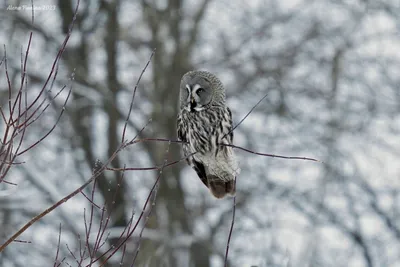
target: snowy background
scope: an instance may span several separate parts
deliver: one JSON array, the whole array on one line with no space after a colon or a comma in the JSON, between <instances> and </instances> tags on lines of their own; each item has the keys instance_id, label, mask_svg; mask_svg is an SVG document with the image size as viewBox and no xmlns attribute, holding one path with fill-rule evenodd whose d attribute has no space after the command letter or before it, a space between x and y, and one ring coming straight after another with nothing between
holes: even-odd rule
<instances>
[{"instance_id":1,"label":"snowy background","mask_svg":"<svg viewBox=\"0 0 400 267\"><path fill-rule=\"evenodd\" d=\"M180 78L188 70L205 69L217 74L226 87L227 99L236 123L268 92L267 97L235 131L235 144L258 152L317 158L324 163L263 157L237 150L241 171L237 181L236 216L229 253L229 266L288 267L400 267L400 0L260 0L256 1L200 0L183 0L101 1L81 1L73 32L58 66L58 75L50 95L66 85L73 90L63 116L52 134L39 145L17 159L25 164L13 165L6 178L15 185L0 182L0 245L30 219L67 195L89 179L96 159L105 162L119 146L134 87L153 50L156 51L138 86L127 130L127 137L176 139L175 126ZM214 267L223 266L232 213L232 198L215 200L192 170L183 162L164 169L151 215L139 224L146 222L135 266ZM37 95L45 82L73 16L76 0L34 1L35 11L32 25L31 1L4 1L0 2L0 59L7 51L7 64L15 98L21 79L21 52L26 53L30 31L33 36L27 63L28 97ZM12 243L0 253L0 267L27 266L84 266L88 264L87 253L81 264L77 259L85 246L92 246L101 221L101 210L96 208L92 220L94 233L86 240L85 221L93 204L80 193L29 228L19 239L30 243ZM106 171L98 178L93 202L107 209L108 223L99 253L114 245L134 212L133 221L137 220L159 171L119 171ZM168 150L168 162L181 158L179 143L143 142L125 148L109 167L149 167L163 164ZM28 129L24 147L28 146L49 130L56 120L66 96L64 91L40 119ZM130 266L138 249L140 228L128 242L123 254L121 249L104 266ZM8 88L4 62L0 67L0 107L8 107ZM5 122L0 122L0 137L5 133ZM84 190L88 196L93 191L90 185ZM60 262L54 263L58 246Z\"/></svg>"}]
</instances>

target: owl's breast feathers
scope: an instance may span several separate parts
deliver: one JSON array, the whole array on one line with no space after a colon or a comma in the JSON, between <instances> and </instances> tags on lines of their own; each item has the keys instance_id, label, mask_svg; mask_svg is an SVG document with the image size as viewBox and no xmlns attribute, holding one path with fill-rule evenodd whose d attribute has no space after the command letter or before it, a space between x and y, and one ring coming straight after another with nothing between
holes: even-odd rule
<instances>
[{"instance_id":1,"label":"owl's breast feathers","mask_svg":"<svg viewBox=\"0 0 400 267\"><path fill-rule=\"evenodd\" d=\"M219 146L218 143L231 143L232 139L231 136L227 136L222 141L222 137L230 131L231 127L231 123L228 116L224 116L227 111L219 107L217 108L208 108L210 109L194 112L189 112L183 109L180 115L185 134L185 138L189 145L193 153L195 151L201 154L218 153L220 149L224 149L224 146Z\"/></svg>"},{"instance_id":2,"label":"owl's breast feathers","mask_svg":"<svg viewBox=\"0 0 400 267\"><path fill-rule=\"evenodd\" d=\"M192 166L202 181L211 191L215 197L220 198L228 194L234 195L235 191L234 181L238 171L238 167L232 147L218 145L222 143L227 144L232 144L233 133L231 133L232 125L231 113L229 108L225 107L215 107L196 112L190 112L186 110L182 110L178 116L178 138L187 143L183 145L184 156L196 153L187 159L188 163Z\"/></svg>"}]
</instances>

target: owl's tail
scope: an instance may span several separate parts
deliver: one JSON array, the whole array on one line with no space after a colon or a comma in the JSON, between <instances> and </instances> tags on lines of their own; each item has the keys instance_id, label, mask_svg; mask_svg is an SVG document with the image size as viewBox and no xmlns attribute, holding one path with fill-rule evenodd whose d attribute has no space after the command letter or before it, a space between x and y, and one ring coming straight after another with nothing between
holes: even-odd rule
<instances>
[{"instance_id":1,"label":"owl's tail","mask_svg":"<svg viewBox=\"0 0 400 267\"><path fill-rule=\"evenodd\" d=\"M227 195L234 196L236 192L236 190L235 179L226 181L221 179L214 175L208 175L207 177L208 183L208 187L213 195L217 198L222 198L226 196Z\"/></svg>"}]
</instances>

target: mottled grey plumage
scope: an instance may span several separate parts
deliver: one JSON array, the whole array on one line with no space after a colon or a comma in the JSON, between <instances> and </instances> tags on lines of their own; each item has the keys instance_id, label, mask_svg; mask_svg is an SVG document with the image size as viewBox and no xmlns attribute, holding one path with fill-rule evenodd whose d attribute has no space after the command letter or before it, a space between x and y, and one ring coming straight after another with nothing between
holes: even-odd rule
<instances>
[{"instance_id":1,"label":"mottled grey plumage","mask_svg":"<svg viewBox=\"0 0 400 267\"><path fill-rule=\"evenodd\" d=\"M232 144L233 139L232 124L232 117L231 112L225 104L225 90L220 80L214 74L204 71L191 71L183 75L180 86L180 110L177 121L178 138L187 143L183 145L183 150L185 157L195 152L195 154L187 158L187 162L196 172L201 180L210 190L215 197L221 198L228 194L233 196L236 190L235 185L235 178L239 171L233 149L230 147L218 145L219 144Z\"/></svg>"}]
</instances>

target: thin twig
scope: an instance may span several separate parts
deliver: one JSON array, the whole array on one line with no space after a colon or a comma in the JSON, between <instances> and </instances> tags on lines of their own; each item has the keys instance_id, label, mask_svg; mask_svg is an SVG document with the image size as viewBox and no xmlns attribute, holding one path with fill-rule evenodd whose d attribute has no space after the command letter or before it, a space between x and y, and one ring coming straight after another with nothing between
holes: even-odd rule
<instances>
[{"instance_id":1,"label":"thin twig","mask_svg":"<svg viewBox=\"0 0 400 267\"><path fill-rule=\"evenodd\" d=\"M227 267L228 263L228 256L230 244L231 237L233 232L233 228L235 220L236 202L236 196L234 196L233 199L232 215L232 219L229 233L227 242L225 255L224 266ZM235 178L235 189L236 187L236 176Z\"/></svg>"},{"instance_id":2,"label":"thin twig","mask_svg":"<svg viewBox=\"0 0 400 267\"><path fill-rule=\"evenodd\" d=\"M268 93L264 95L251 109L240 121L240 122L233 127L229 132L222 137L222 139L229 135L231 133L246 119L260 103L267 97Z\"/></svg>"},{"instance_id":3,"label":"thin twig","mask_svg":"<svg viewBox=\"0 0 400 267\"><path fill-rule=\"evenodd\" d=\"M110 209L111 209L115 202L116 197L119 192L120 186L125 176L125 172L122 172L122 174L117 182L117 186L113 195L113 196ZM103 227L102 225L102 229L99 229L99 233L100 231L101 233L99 237L99 241L103 239L103 236L106 230L107 230L108 224L111 218L111 216L112 210L108 210L107 215L106 221L104 225ZM107 236L103 243L103 245L108 238L108 236ZM106 202L105 200L104 207L106 207ZM102 246L102 245L98 247L99 248L103 247ZM103 221L103 218L100 220ZM124 166L125 168L125 165ZM109 236L109 233L108 234Z\"/></svg>"},{"instance_id":4,"label":"thin twig","mask_svg":"<svg viewBox=\"0 0 400 267\"><path fill-rule=\"evenodd\" d=\"M79 262L75 255L69 247L67 243L66 245L67 249L68 250L70 254L78 264L79 267Z\"/></svg>"},{"instance_id":5,"label":"thin twig","mask_svg":"<svg viewBox=\"0 0 400 267\"><path fill-rule=\"evenodd\" d=\"M178 163L179 162L183 161L197 153L197 151L186 156L172 162L166 163L161 166L146 167L142 167L122 168L106 168L106 170L115 171L137 171L154 170L161 170L165 168L166 167L168 167Z\"/></svg>"},{"instance_id":6,"label":"thin twig","mask_svg":"<svg viewBox=\"0 0 400 267\"><path fill-rule=\"evenodd\" d=\"M127 228L127 239L129 234L133 223L133 219L134 215L135 214L133 209L132 208L132 212ZM127 246L127 242L125 242L124 245L121 258L120 263L120 265L122 265L124 260L125 255Z\"/></svg>"},{"instance_id":7,"label":"thin twig","mask_svg":"<svg viewBox=\"0 0 400 267\"><path fill-rule=\"evenodd\" d=\"M109 159L107 162L107 164L103 166L100 170L91 176L85 183L68 195L60 200L44 211L33 218L15 233L3 244L0 247L0 252L1 252L14 240L24 232L32 225L42 218L67 201L79 193L102 173L107 165L108 164L114 159L121 150L123 148L119 147Z\"/></svg>"},{"instance_id":8,"label":"thin twig","mask_svg":"<svg viewBox=\"0 0 400 267\"><path fill-rule=\"evenodd\" d=\"M135 143L149 141L165 142L172 143L179 143L184 144L189 142L187 142L179 140L174 140L163 138L141 138L143 139L139 139L135 140Z\"/></svg>"},{"instance_id":9,"label":"thin twig","mask_svg":"<svg viewBox=\"0 0 400 267\"><path fill-rule=\"evenodd\" d=\"M132 97L128 114L124 125L121 142L124 143L125 141L125 135L128 122L133 108L133 104L137 88L139 84L142 77L151 61L151 60L155 53L156 49L154 49L151 54L150 57L142 71L137 81L132 94Z\"/></svg>"},{"instance_id":10,"label":"thin twig","mask_svg":"<svg viewBox=\"0 0 400 267\"><path fill-rule=\"evenodd\" d=\"M154 196L153 197L152 205L150 207L144 223L139 235L138 244L134 258L131 264L131 267L133 267L140 250L140 246L143 232L150 216L152 211L152 207L155 206L155 202L157 193L157 191L156 189L153 193ZM168 146L166 151L166 155L164 161L163 166L160 170L160 174L159 175L161 176L163 171L167 164L167 159L169 155L170 143L168 143Z\"/></svg>"},{"instance_id":11,"label":"thin twig","mask_svg":"<svg viewBox=\"0 0 400 267\"><path fill-rule=\"evenodd\" d=\"M2 116L2 118L4 122L4 123L8 123L7 122L5 115L1 106L0 107L0 112Z\"/></svg>"},{"instance_id":12,"label":"thin twig","mask_svg":"<svg viewBox=\"0 0 400 267\"><path fill-rule=\"evenodd\" d=\"M23 117L21 111L22 109L21 105L22 99L22 92L24 84L24 80L25 80L25 111L27 111L27 105L28 107L27 98L27 85L28 79L25 79L25 77L27 73L27 61L30 49L32 36L32 32L31 31L30 37L26 51L24 60L23 61L22 47L21 50L21 68L23 65L23 71L21 74L21 86L18 95L20 96L16 101L18 100L19 104L18 109L18 116L16 122L15 120L16 125L18 125L19 124L22 117L26 120L27 118L27 112L24 112L24 113ZM13 162L15 160L22 145L25 135L26 131L26 127L22 129L22 134L19 140L16 150L14 151L14 155L12 159ZM19 126L14 126L15 133L18 134L18 127Z\"/></svg>"},{"instance_id":13,"label":"thin twig","mask_svg":"<svg viewBox=\"0 0 400 267\"><path fill-rule=\"evenodd\" d=\"M141 221L145 213L146 209L150 202L150 200L156 190L157 187L160 179L161 178L163 169L161 169L159 174L150 191L150 192L147 197L143 207L140 215L133 228L127 234L125 238L124 237L120 243L114 248L110 248L97 258L94 262L95 262L104 257L109 253L110 253L103 261L103 263L99 267L104 266L111 257L122 247L133 234Z\"/></svg>"},{"instance_id":14,"label":"thin twig","mask_svg":"<svg viewBox=\"0 0 400 267\"><path fill-rule=\"evenodd\" d=\"M60 222L59 229L59 233L58 238L57 249L55 259L54 261L54 265L52 266L56 267L57 265L58 258L59 254L60 247L61 233L61 224Z\"/></svg>"},{"instance_id":15,"label":"thin twig","mask_svg":"<svg viewBox=\"0 0 400 267\"><path fill-rule=\"evenodd\" d=\"M56 121L47 133L38 140L32 144L22 151L15 155L17 155L18 156L23 154L37 145L50 135L56 127L60 120L65 110L66 105L71 94L71 91L73 90L70 89L67 96L60 113Z\"/></svg>"},{"instance_id":16,"label":"thin twig","mask_svg":"<svg viewBox=\"0 0 400 267\"><path fill-rule=\"evenodd\" d=\"M288 156L284 156L272 154L256 152L248 149L230 144L221 144L221 143L218 145L225 146L226 146L242 150L252 154L269 157L278 158L288 159L303 160L311 161L323 163L322 161L313 158L305 157L300 157Z\"/></svg>"},{"instance_id":17,"label":"thin twig","mask_svg":"<svg viewBox=\"0 0 400 267\"><path fill-rule=\"evenodd\" d=\"M58 52L54 61L53 62L52 67L48 76L42 88L36 98L34 99L25 112L26 112L32 108L40 98L43 93L44 93L45 89L50 81L50 80L54 73L53 81L54 80L57 74L58 64L66 48L66 46L69 40L72 33L72 30L74 26L77 19L77 15L79 6L80 4L80 0L77 0L77 3L74 11L74 15L70 24L68 32Z\"/></svg>"},{"instance_id":18,"label":"thin twig","mask_svg":"<svg viewBox=\"0 0 400 267\"><path fill-rule=\"evenodd\" d=\"M140 130L129 142L126 142L125 147L129 146L133 144L137 143L137 137L142 134L142 133L145 129L152 121L151 117L148 121Z\"/></svg>"},{"instance_id":19,"label":"thin twig","mask_svg":"<svg viewBox=\"0 0 400 267\"><path fill-rule=\"evenodd\" d=\"M24 122L19 124L18 127L18 128L22 128L22 127L26 128L28 127L40 118L54 100L63 92L66 87L66 85L64 85L57 93L54 97L50 99L50 103L49 101L46 106L40 111L39 115L34 118L33 118L34 116L41 108L46 102L46 99L44 99L40 105L34 110Z\"/></svg>"},{"instance_id":20,"label":"thin twig","mask_svg":"<svg viewBox=\"0 0 400 267\"><path fill-rule=\"evenodd\" d=\"M89 226L87 226L86 217L85 212L84 215L85 226L86 236L86 244L85 249L89 250L88 251L89 257L92 258L95 254L95 252L92 253L90 247L90 236L92 228L94 213L94 207L92 204L90 211L90 215ZM101 161L97 159L94 165L92 172L93 176L96 173L101 171L101 170L104 166L101 162ZM94 204L94 195L96 187L97 182L96 178L93 182L93 185L91 191L91 199ZM94 250L96 249L95 247Z\"/></svg>"},{"instance_id":21,"label":"thin twig","mask_svg":"<svg viewBox=\"0 0 400 267\"><path fill-rule=\"evenodd\" d=\"M94 202L93 200L92 200L87 196L86 195L83 191L80 192L91 204L92 205L100 210L103 209L95 203Z\"/></svg>"},{"instance_id":22,"label":"thin twig","mask_svg":"<svg viewBox=\"0 0 400 267\"><path fill-rule=\"evenodd\" d=\"M5 74L8 85L8 101L9 111L10 115L8 121L6 124L5 130L3 136L3 140L0 148L2 153L6 151L4 156L3 154L3 158L7 160L8 156L12 154L12 141L14 136L15 128L11 130L13 122L12 119L13 118L11 104L12 91L12 87L11 82L8 71L8 67L7 54L6 46L4 44L4 54ZM1 170L0 183L5 182L4 179L9 170L11 166L6 164L2 161L0 161L0 172ZM10 139L9 135L11 135Z\"/></svg>"},{"instance_id":23,"label":"thin twig","mask_svg":"<svg viewBox=\"0 0 400 267\"><path fill-rule=\"evenodd\" d=\"M12 241L14 242L27 244L31 244L32 242L31 241L21 240L15 239L17 240Z\"/></svg>"}]
</instances>

